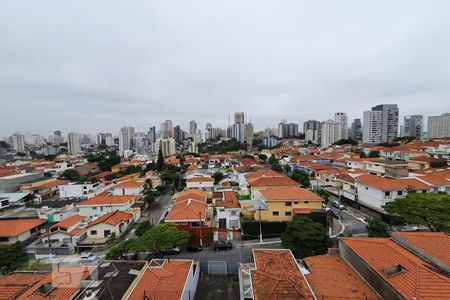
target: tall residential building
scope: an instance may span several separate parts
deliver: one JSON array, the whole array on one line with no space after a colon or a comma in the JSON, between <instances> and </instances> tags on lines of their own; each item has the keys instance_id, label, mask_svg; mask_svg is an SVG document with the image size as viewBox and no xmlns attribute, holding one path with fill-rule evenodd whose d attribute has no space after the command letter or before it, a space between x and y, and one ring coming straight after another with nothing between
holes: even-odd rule
<instances>
[{"instance_id":1,"label":"tall residential building","mask_svg":"<svg viewBox=\"0 0 450 300\"><path fill-rule=\"evenodd\" d=\"M114 139L111 133L106 133L105 136L105 145L108 146L114 146Z\"/></svg>"},{"instance_id":2,"label":"tall residential building","mask_svg":"<svg viewBox=\"0 0 450 300\"><path fill-rule=\"evenodd\" d=\"M129 126L129 127L122 127L119 133L119 155L122 156L124 155L124 151L129 150L131 150L133 146L133 140L135 135L135 131L134 127Z\"/></svg>"},{"instance_id":3,"label":"tall residential building","mask_svg":"<svg viewBox=\"0 0 450 300\"><path fill-rule=\"evenodd\" d=\"M234 123L245 123L245 116L244 112L236 112L234 115Z\"/></svg>"},{"instance_id":4,"label":"tall residential building","mask_svg":"<svg viewBox=\"0 0 450 300\"><path fill-rule=\"evenodd\" d=\"M338 140L343 139L347 139L348 137L348 130L347 117L346 113L342 112L338 112L336 113L335 114L335 121L338 125L337 134L338 136L335 138Z\"/></svg>"},{"instance_id":5,"label":"tall residential building","mask_svg":"<svg viewBox=\"0 0 450 300\"><path fill-rule=\"evenodd\" d=\"M381 142L391 142L398 136L398 132L399 110L397 104L383 104L372 107L372 111L378 111L382 112L381 133Z\"/></svg>"},{"instance_id":6,"label":"tall residential building","mask_svg":"<svg viewBox=\"0 0 450 300\"><path fill-rule=\"evenodd\" d=\"M148 136L149 141L153 143L154 142L156 141L157 137L156 127L152 126L154 127L149 127Z\"/></svg>"},{"instance_id":7,"label":"tall residential building","mask_svg":"<svg viewBox=\"0 0 450 300\"><path fill-rule=\"evenodd\" d=\"M25 137L24 135L19 133L16 133L11 136L12 141L12 145L13 149L17 152L25 152Z\"/></svg>"},{"instance_id":8,"label":"tall residential building","mask_svg":"<svg viewBox=\"0 0 450 300\"><path fill-rule=\"evenodd\" d=\"M350 134L349 137L350 138L356 141L362 141L362 135L363 137L362 128L361 119L357 118L352 122L351 127L349 133Z\"/></svg>"},{"instance_id":9,"label":"tall residential building","mask_svg":"<svg viewBox=\"0 0 450 300\"><path fill-rule=\"evenodd\" d=\"M72 132L68 134L67 140L68 144L68 152L70 155L74 155L80 152L81 150L81 134Z\"/></svg>"},{"instance_id":10,"label":"tall residential building","mask_svg":"<svg viewBox=\"0 0 450 300\"><path fill-rule=\"evenodd\" d=\"M173 130L174 134L174 138L176 143L180 144L184 139L184 133L180 125L176 125Z\"/></svg>"},{"instance_id":11,"label":"tall residential building","mask_svg":"<svg viewBox=\"0 0 450 300\"><path fill-rule=\"evenodd\" d=\"M248 122L245 127L245 140L248 146L249 151L250 150L252 149L254 134L254 127L252 123L250 122Z\"/></svg>"},{"instance_id":12,"label":"tall residential building","mask_svg":"<svg viewBox=\"0 0 450 300\"><path fill-rule=\"evenodd\" d=\"M54 136L62 137L62 134L60 130L56 130L55 132L54 130Z\"/></svg>"},{"instance_id":13,"label":"tall residential building","mask_svg":"<svg viewBox=\"0 0 450 300\"><path fill-rule=\"evenodd\" d=\"M321 145L324 146L330 145L339 140L338 138L340 135L340 131L341 127L339 123L337 123L333 120L328 120L321 123Z\"/></svg>"},{"instance_id":14,"label":"tall residential building","mask_svg":"<svg viewBox=\"0 0 450 300\"><path fill-rule=\"evenodd\" d=\"M308 120L303 123L303 132L305 135L305 141L308 142L310 141L315 144L319 144L321 141L321 137L320 133L321 129L321 122L316 120Z\"/></svg>"},{"instance_id":15,"label":"tall residential building","mask_svg":"<svg viewBox=\"0 0 450 300\"><path fill-rule=\"evenodd\" d=\"M365 111L363 115L363 135L362 139L364 143L382 143L382 133L383 111Z\"/></svg>"},{"instance_id":16,"label":"tall residential building","mask_svg":"<svg viewBox=\"0 0 450 300\"><path fill-rule=\"evenodd\" d=\"M169 155L175 154L176 150L175 145L175 139L171 138L162 139L160 138L156 140L155 147L155 153L158 154L159 152L159 150L161 150L164 157L171 156Z\"/></svg>"},{"instance_id":17,"label":"tall residential building","mask_svg":"<svg viewBox=\"0 0 450 300\"><path fill-rule=\"evenodd\" d=\"M432 139L433 138L446 138L450 137L450 113L443 113L442 115L438 116L429 116L428 119L428 124L427 128L428 132L428 138Z\"/></svg>"},{"instance_id":18,"label":"tall residential building","mask_svg":"<svg viewBox=\"0 0 450 300\"><path fill-rule=\"evenodd\" d=\"M160 138L164 139L173 137L173 125L171 120L166 120L161 124L160 137Z\"/></svg>"},{"instance_id":19,"label":"tall residential building","mask_svg":"<svg viewBox=\"0 0 450 300\"><path fill-rule=\"evenodd\" d=\"M404 117L404 121L402 133L402 136L413 136L417 138L418 139L423 139L423 115L412 115L410 116L406 116Z\"/></svg>"},{"instance_id":20,"label":"tall residential building","mask_svg":"<svg viewBox=\"0 0 450 300\"><path fill-rule=\"evenodd\" d=\"M191 120L190 123L189 129L189 133L190 135L194 135L197 131L197 124L195 120Z\"/></svg>"},{"instance_id":21,"label":"tall residential building","mask_svg":"<svg viewBox=\"0 0 450 300\"><path fill-rule=\"evenodd\" d=\"M286 119L282 119L278 125L278 138L285 138L287 134L286 135L287 125L287 121Z\"/></svg>"}]
</instances>

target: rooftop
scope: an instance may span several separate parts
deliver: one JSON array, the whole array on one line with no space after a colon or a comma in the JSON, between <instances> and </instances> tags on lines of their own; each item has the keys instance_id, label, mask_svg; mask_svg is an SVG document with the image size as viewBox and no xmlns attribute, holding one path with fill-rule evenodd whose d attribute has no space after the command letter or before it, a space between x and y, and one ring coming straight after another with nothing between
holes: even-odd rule
<instances>
[{"instance_id":1,"label":"rooftop","mask_svg":"<svg viewBox=\"0 0 450 300\"><path fill-rule=\"evenodd\" d=\"M373 187L384 191L401 190L429 190L430 186L414 178L402 178L396 179L380 177L375 175L365 174L355 178L356 182L364 185Z\"/></svg>"},{"instance_id":2,"label":"rooftop","mask_svg":"<svg viewBox=\"0 0 450 300\"><path fill-rule=\"evenodd\" d=\"M264 190L260 191L263 197L268 201L284 201L288 200L297 201L297 200L302 201L308 200L311 201L325 201L321 197L314 193L306 189L297 187L289 187L287 188L280 188L268 190Z\"/></svg>"},{"instance_id":3,"label":"rooftop","mask_svg":"<svg viewBox=\"0 0 450 300\"><path fill-rule=\"evenodd\" d=\"M104 223L115 226L116 225L122 222L128 221L129 219L133 217L133 214L129 212L121 211L117 210L106 214L89 223L88 226L89 227L93 226L100 223Z\"/></svg>"},{"instance_id":4,"label":"rooftop","mask_svg":"<svg viewBox=\"0 0 450 300\"><path fill-rule=\"evenodd\" d=\"M93 205L119 205L124 204L134 199L135 195L127 195L115 196L101 194L82 202L78 204L78 206Z\"/></svg>"},{"instance_id":5,"label":"rooftop","mask_svg":"<svg viewBox=\"0 0 450 300\"><path fill-rule=\"evenodd\" d=\"M14 237L19 235L30 230L39 226L47 222L47 219L17 219L13 220L0 220L0 237Z\"/></svg>"},{"instance_id":6,"label":"rooftop","mask_svg":"<svg viewBox=\"0 0 450 300\"><path fill-rule=\"evenodd\" d=\"M249 186L256 187L277 186L300 186L300 184L286 176L281 176L283 177L260 177L251 181Z\"/></svg>"}]
</instances>

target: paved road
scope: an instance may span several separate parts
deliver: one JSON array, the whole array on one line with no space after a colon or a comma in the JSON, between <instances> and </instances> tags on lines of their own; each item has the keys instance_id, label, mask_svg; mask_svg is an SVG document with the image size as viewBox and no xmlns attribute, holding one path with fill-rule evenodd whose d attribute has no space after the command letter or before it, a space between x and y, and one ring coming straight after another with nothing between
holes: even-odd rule
<instances>
[{"instance_id":1,"label":"paved road","mask_svg":"<svg viewBox=\"0 0 450 300\"><path fill-rule=\"evenodd\" d=\"M158 222L167 209L169 205L169 203L173 196L168 193L166 193L160 196L159 196L151 206L149 210L148 217L149 222L154 224Z\"/></svg>"},{"instance_id":2,"label":"paved road","mask_svg":"<svg viewBox=\"0 0 450 300\"><path fill-rule=\"evenodd\" d=\"M344 224L345 228L344 233L345 235L358 234L363 234L367 232L366 225L367 224L365 224L359 220L351 216L344 211L342 211L341 214L341 222ZM332 207L331 209L337 214L339 214L339 210L336 208Z\"/></svg>"},{"instance_id":3,"label":"paved road","mask_svg":"<svg viewBox=\"0 0 450 300\"><path fill-rule=\"evenodd\" d=\"M252 244L248 243L244 244L234 242L233 244L234 248L230 250L214 251L213 247L204 249L200 252L183 252L179 254L173 255L167 255L164 257L171 258L180 258L193 259L199 261L215 261L238 262L250 263L254 262L253 260L252 249L258 249L262 248L267 249L282 249L281 242L270 242L270 244Z\"/></svg>"}]
</instances>

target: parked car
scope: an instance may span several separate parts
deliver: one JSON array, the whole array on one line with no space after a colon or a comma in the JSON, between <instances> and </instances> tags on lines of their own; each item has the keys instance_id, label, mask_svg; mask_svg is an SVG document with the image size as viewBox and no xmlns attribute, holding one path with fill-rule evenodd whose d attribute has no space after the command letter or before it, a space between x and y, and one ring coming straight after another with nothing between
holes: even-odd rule
<instances>
[{"instance_id":1,"label":"parked car","mask_svg":"<svg viewBox=\"0 0 450 300\"><path fill-rule=\"evenodd\" d=\"M345 209L345 206L341 204L337 201L335 200L336 201L332 201L332 205L336 208L340 209L341 210Z\"/></svg>"},{"instance_id":2,"label":"parked car","mask_svg":"<svg viewBox=\"0 0 450 300\"><path fill-rule=\"evenodd\" d=\"M189 252L197 252L202 251L202 246L195 244L192 244L188 245L186 250Z\"/></svg>"},{"instance_id":3,"label":"parked car","mask_svg":"<svg viewBox=\"0 0 450 300\"><path fill-rule=\"evenodd\" d=\"M168 249L162 252L165 254L170 255L179 254L180 252L180 251L179 247L173 247Z\"/></svg>"},{"instance_id":4,"label":"parked car","mask_svg":"<svg viewBox=\"0 0 450 300\"><path fill-rule=\"evenodd\" d=\"M233 247L231 242L229 241L220 240L216 242L215 241L214 249L215 251L224 250L231 250L232 248Z\"/></svg>"},{"instance_id":5,"label":"parked car","mask_svg":"<svg viewBox=\"0 0 450 300\"><path fill-rule=\"evenodd\" d=\"M82 253L81 255L80 262L83 264L88 263L92 263L98 260L98 257L89 252L87 253Z\"/></svg>"},{"instance_id":6,"label":"parked car","mask_svg":"<svg viewBox=\"0 0 450 300\"><path fill-rule=\"evenodd\" d=\"M334 218L339 219L339 215L333 210L329 210L329 212L332 216Z\"/></svg>"}]
</instances>

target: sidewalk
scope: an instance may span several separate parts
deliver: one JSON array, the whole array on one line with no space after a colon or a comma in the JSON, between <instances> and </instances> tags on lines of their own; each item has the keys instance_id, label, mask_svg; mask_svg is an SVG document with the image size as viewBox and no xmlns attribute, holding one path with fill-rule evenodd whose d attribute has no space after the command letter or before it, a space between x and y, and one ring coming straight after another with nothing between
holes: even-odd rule
<instances>
[{"instance_id":1,"label":"sidewalk","mask_svg":"<svg viewBox=\"0 0 450 300\"><path fill-rule=\"evenodd\" d=\"M347 206L346 210L343 210L342 212L347 214L367 225L367 222L364 220L369 216L365 214L360 211L353 208L349 206Z\"/></svg>"}]
</instances>

